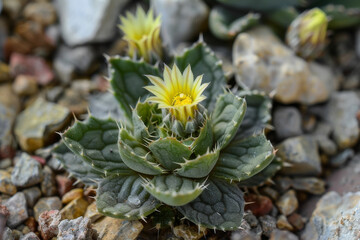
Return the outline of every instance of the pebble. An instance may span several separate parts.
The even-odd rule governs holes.
[[[326,155],[331,156],[337,153],[337,147],[336,143],[327,136],[323,135],[316,135],[315,138],[319,147],[320,150],[326,154]]]
[[[276,201],[276,205],[277,205],[281,213],[287,216],[294,212],[298,207],[298,201],[296,197],[296,192],[293,190],[289,190],[278,199],[278,201]]]
[[[85,217],[86,217],[90,219],[93,224],[95,222],[102,217],[104,216],[102,214],[98,212],[96,205],[96,202],[91,203],[87,208],[84,216]]]
[[[298,231],[303,229],[305,224],[304,220],[301,215],[300,215],[296,213],[292,213],[289,217],[288,215],[288,220],[291,225]]]
[[[4,206],[7,208],[10,214],[8,220],[7,219],[7,224],[10,228],[14,228],[21,224],[23,222],[28,218],[27,206],[26,199],[24,193],[20,192],[18,193],[17,193],[5,202]]]
[[[29,228],[30,231],[35,232],[37,231],[37,223],[34,217],[30,217],[25,221],[25,225]]]
[[[209,12],[209,9],[205,3],[201,0],[185,0],[181,1],[171,0],[153,0],[153,7],[157,15],[161,15],[161,34],[162,38],[172,49],[176,48],[177,44],[191,40],[198,37],[199,33],[204,30],[207,24]]]
[[[302,134],[303,132],[301,128],[302,120],[301,114],[299,110],[297,108],[293,107],[278,107],[280,108],[276,108],[274,113],[273,122],[277,136],[280,139],[284,139],[286,138],[298,136]]]
[[[11,174],[11,179],[14,184],[15,185],[19,187],[29,187],[39,183],[43,180],[43,173],[42,169],[41,164],[32,158],[32,157],[25,152],[21,154],[20,158],[16,163],[14,168]]]
[[[259,217],[259,219],[262,229],[263,233],[266,237],[270,237],[271,234],[274,229],[276,229],[276,219],[274,217],[267,215]]]
[[[325,191],[325,181],[321,179],[313,177],[306,177],[302,178],[293,178],[292,181],[292,187],[297,190],[301,190],[306,191],[313,194],[319,195],[324,193]]]
[[[247,204],[245,206],[245,210],[249,210],[256,216],[262,216],[267,214],[272,210],[273,206],[272,201],[268,197],[255,194],[248,194],[244,196],[244,199]]]
[[[10,67],[11,73],[13,76],[24,75],[29,75],[35,77],[37,81],[40,85],[46,85],[50,83],[54,78],[54,75],[51,69],[45,61],[45,60],[39,57],[23,55],[18,53],[13,53],[12,55],[11,53],[10,63]]]
[[[291,231],[293,231],[294,228],[293,227],[288,221],[286,217],[287,216],[281,215],[280,215],[277,220],[276,224],[279,229],[283,229]]]
[[[66,193],[72,189],[73,183],[74,181],[70,178],[65,176],[59,175],[58,174],[55,178],[58,186],[58,191],[60,195],[61,196],[62,196]]]
[[[15,134],[22,149],[28,151],[34,151],[44,146],[50,142],[55,135],[55,131],[61,131],[68,123],[69,117],[69,113],[68,109],[56,104],[48,102],[41,98],[39,98],[34,102],[22,112],[18,115],[15,127]]]
[[[136,220],[134,221],[130,221],[108,217],[103,217],[105,218],[101,219],[93,224],[93,228],[97,231],[98,235],[101,240],[135,240],[142,230],[143,229],[143,225],[140,221]]]
[[[17,190],[16,186],[12,183],[11,179],[11,175],[8,171],[2,170],[0,170],[0,192],[10,195],[14,195],[17,191]]]
[[[9,158],[4,158],[6,159],[1,159],[0,162],[0,169],[6,169],[10,167],[11,167],[12,163],[12,160]]]
[[[258,224],[259,222],[255,215],[249,210],[247,211],[246,211],[243,218],[244,218],[251,228],[255,228]]]
[[[83,196],[83,192],[84,192],[82,188],[76,188],[74,189],[73,189],[63,195],[62,199],[62,203],[65,204],[66,204],[72,201],[73,200],[80,198],[84,197]]]
[[[103,92],[105,93],[101,93],[91,94],[89,97],[89,108],[92,115],[98,118],[104,118],[104,116],[110,116],[113,118],[119,118],[119,119],[124,117],[123,114],[120,109],[119,109],[117,100],[114,97],[112,93],[108,92]]]
[[[62,216],[62,219],[75,219],[79,217],[84,215],[89,204],[88,203],[85,199],[81,198],[78,198],[73,200],[64,207],[60,212]]]
[[[7,227],[6,227],[4,231],[4,232],[1,233],[0,231],[0,233],[1,235],[3,240],[15,240],[15,237],[14,237],[11,229]]]
[[[12,87],[15,93],[21,96],[27,96],[35,94],[38,90],[37,81],[35,77],[27,75],[18,75],[15,79],[15,80]]]
[[[98,240],[96,231],[91,228],[91,223],[90,219],[81,217],[79,217],[79,218],[71,220],[67,220],[67,219],[61,221],[58,227],[59,231],[57,236],[57,240],[70,240],[74,239],[79,240]]]
[[[42,213],[39,217],[39,228],[41,235],[44,240],[49,240],[57,236],[59,231],[58,227],[61,221],[61,215],[59,211],[57,210],[49,210],[51,211],[46,211]]]
[[[330,165],[333,167],[340,167],[344,165],[347,161],[348,160],[354,157],[355,153],[353,149],[349,148],[350,149],[346,149],[334,156],[330,158]]]
[[[35,186],[35,187],[28,188],[24,190],[23,191],[24,194],[27,202],[27,204],[30,208],[34,207],[35,204],[41,196],[41,191],[39,187]]]
[[[55,9],[51,3],[45,2],[34,2],[26,5],[25,9],[23,10],[23,14],[25,18],[32,20],[39,23],[44,26],[47,26],[53,24],[56,20],[56,13]]]
[[[45,166],[43,170],[44,179],[43,180],[41,183],[41,190],[44,196],[48,197],[56,195],[57,191],[55,176],[53,172],[50,167],[46,166]]]
[[[197,226],[193,225],[194,226],[184,225],[177,225],[179,226],[175,226],[173,230],[175,236],[183,239],[196,240],[198,240],[205,236],[207,231],[206,232],[206,228],[199,229]]]
[[[312,136],[305,135],[297,137],[289,138],[284,141],[278,145],[278,150],[277,155],[286,162],[283,167],[281,171],[283,174],[290,175],[298,175],[309,176],[316,175],[320,174],[322,170],[320,161],[320,157],[318,152],[317,145],[315,140]]]
[[[38,202],[35,204],[34,209],[34,216],[36,220],[38,220],[41,213],[52,210],[59,210],[62,208],[62,204],[60,198],[58,197],[47,197],[45,198],[40,198]]]
[[[46,94],[46,99],[51,102],[55,102],[59,100],[59,99],[63,93],[64,92],[64,88],[61,86],[57,86],[47,89]]]
[[[3,82],[7,82],[11,80],[10,69],[8,65],[2,62],[0,62],[0,80],[1,84]]]
[[[0,240],[2,235],[2,233],[5,231],[6,227],[6,223],[8,218],[10,214],[10,213],[7,208],[6,206],[2,205],[0,205]]]
[[[58,104],[67,108],[71,112],[78,116],[87,112],[88,108],[88,103],[86,99],[87,96],[85,96],[77,91],[76,91],[72,89],[66,89],[64,95],[59,99]]]
[[[276,201],[278,199],[279,195],[279,193],[274,189],[268,186],[265,187],[261,189],[262,193],[263,193],[268,196],[273,200]]]
[[[269,240],[298,240],[299,238],[294,234],[290,232],[285,230],[281,230],[275,229],[272,233]]]
[[[33,232],[29,232],[31,233],[28,233],[22,237],[21,236],[21,240],[40,240],[38,236]]]
[[[62,171],[64,170],[60,161],[56,158],[52,156],[50,159],[49,161],[48,159],[47,165],[54,171],[58,171],[56,172]]]

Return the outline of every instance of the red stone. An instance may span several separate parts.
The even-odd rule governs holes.
[[[36,232],[37,230],[37,223],[34,217],[30,217],[25,221],[25,225],[33,232]]]
[[[45,165],[46,164],[46,160],[44,158],[37,156],[36,156],[32,155],[34,156],[30,156],[37,161],[42,165]]]
[[[61,215],[59,211],[57,210],[49,210],[51,211],[46,211],[42,213],[39,217],[39,229],[41,233],[42,238],[45,240],[49,240],[57,236],[58,232],[59,232],[58,227],[61,221]]]
[[[58,187],[58,191],[60,195],[61,196],[62,196],[66,193],[72,189],[74,181],[70,178],[66,176],[58,175],[56,176],[56,180]]]
[[[50,83],[54,78],[54,74],[51,69],[48,65],[45,60],[39,57],[19,54],[20,53],[12,53],[10,59],[10,70],[12,75],[15,76],[22,74],[33,76],[36,78],[38,83],[42,85],[45,85]]]
[[[11,158],[11,159],[15,157],[16,151],[12,146],[0,146],[0,159]]]
[[[263,216],[267,214],[272,210],[273,206],[271,199],[265,196],[253,194],[248,194],[244,196],[244,198],[246,203],[245,206],[245,210],[249,210],[256,216]]]
[[[298,230],[298,231],[303,229],[304,228],[304,224],[305,224],[303,219],[302,216],[297,213],[292,213],[294,214],[291,214],[288,218],[289,223],[297,230]]]

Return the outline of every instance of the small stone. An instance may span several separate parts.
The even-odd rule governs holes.
[[[55,176],[51,169],[47,166],[45,166],[43,170],[44,179],[43,180],[41,183],[41,190],[44,195],[44,196],[49,197],[55,195],[57,192],[57,188],[55,178]]]
[[[10,213],[7,208],[6,206],[2,205],[0,205],[0,239],[2,239],[1,237],[6,228],[6,223],[8,218],[10,214]]]
[[[36,232],[37,230],[37,223],[34,217],[30,217],[26,220],[25,225],[31,230],[29,231]]]
[[[32,158],[37,161],[43,166],[46,165],[46,159],[43,158],[35,155],[32,155]]]
[[[302,122],[301,114],[300,112],[297,108],[293,107],[280,107],[275,110],[274,115],[274,120],[273,120],[276,133],[279,139],[284,139],[286,138],[298,136],[302,134],[301,124]]]
[[[268,196],[273,200],[276,201],[278,198],[279,197],[279,193],[274,189],[270,187],[266,186],[267,187],[262,188],[262,193],[263,193]]]
[[[72,187],[74,181],[68,177],[60,175],[58,175],[56,176],[56,180],[58,187],[58,191],[60,195],[61,196],[62,196],[73,188]]]
[[[251,231],[247,230],[239,230],[231,232],[230,240],[258,240],[260,239],[256,234]],[[260,225],[259,227],[261,228]]]
[[[60,210],[62,206],[62,205],[61,201],[59,197],[45,197],[47,198],[43,198],[39,199],[39,200],[34,207],[34,216],[36,220],[38,220],[41,213],[52,210]]]
[[[301,190],[306,191],[313,194],[319,195],[324,193],[325,191],[325,182],[322,180],[318,178],[312,177],[308,177],[306,178],[294,178],[292,182],[292,187],[297,190]]]
[[[249,210],[256,216],[262,216],[267,214],[272,210],[273,206],[272,202],[268,197],[254,194],[248,194],[244,196],[244,199],[247,204],[245,206],[245,210]]]
[[[0,82],[6,82],[11,80],[10,71],[10,69],[8,65],[2,62],[0,62]]]
[[[104,217],[104,218],[98,221],[93,224],[93,228],[97,231],[99,238],[103,240],[135,240],[142,230],[143,229],[143,225],[140,221],[134,220],[136,221],[130,221],[108,217]]]
[[[264,235],[268,237],[270,237],[271,234],[274,229],[276,229],[276,220],[275,218],[268,215],[263,216],[259,217],[259,219],[262,229]]]
[[[298,207],[298,201],[296,197],[296,193],[294,190],[290,190],[288,191],[280,197],[276,203],[281,213],[287,216],[294,212]]]
[[[27,75],[18,75],[15,79],[14,83],[13,84],[13,89],[15,93],[21,96],[26,96],[35,94],[38,90],[37,82],[35,77]]]
[[[321,168],[320,157],[318,152],[317,145],[315,139],[311,136],[304,135],[297,137],[289,138],[282,142],[278,147],[277,156],[284,160],[287,164],[283,166],[281,172],[287,175],[317,175],[321,173]]]
[[[251,228],[253,228],[257,226],[259,222],[258,221],[258,220],[254,214],[250,211],[249,210],[245,212],[247,213],[245,213],[243,218],[244,218]]]
[[[0,162],[0,169],[6,169],[10,167],[11,167],[12,163],[12,160],[9,158],[4,158],[6,159],[1,159]]]
[[[319,147],[319,149],[327,155],[331,156],[335,154],[336,154],[337,150],[337,146],[334,141],[329,138],[328,136],[322,135],[316,135],[315,138]]]
[[[275,229],[271,234],[270,239],[268,240],[298,240],[299,238],[294,234],[290,232],[285,230],[281,230]]]
[[[61,171],[63,170],[61,162],[56,158],[52,156],[50,159],[49,161],[48,159],[47,165],[54,171]]]
[[[282,193],[283,192],[284,192],[288,190],[292,185],[292,179],[288,177],[280,177],[280,176],[275,178],[276,185]]]
[[[18,193],[17,193],[9,199],[8,199],[4,205],[8,210],[10,214],[8,219],[7,224],[10,228],[14,228],[21,224],[23,222],[28,218],[28,214],[27,210],[26,201],[25,195],[21,192],[20,192]]]
[[[62,219],[75,219],[79,217],[84,215],[88,206],[88,202],[84,199],[82,198],[78,198],[73,200],[63,208],[60,212],[62,216]]]
[[[5,232],[0,232],[1,235],[3,240],[15,240],[15,238],[13,234],[11,229],[7,227],[6,227],[4,231]]]
[[[31,208],[32,208],[41,196],[41,191],[39,187],[33,187],[23,190],[27,203],[27,205]]]
[[[57,236],[59,231],[58,227],[61,221],[61,215],[59,211],[57,210],[49,210],[51,211],[46,211],[42,213],[39,217],[39,229],[41,233],[42,238],[45,240],[49,240]]]
[[[34,151],[44,146],[53,140],[56,131],[60,131],[68,124],[69,116],[69,111],[65,108],[59,105],[53,103],[47,102],[43,98],[38,98],[38,99],[18,115],[15,127],[15,133],[20,144],[21,148],[27,151]]]
[[[344,165],[347,161],[348,160],[352,158],[355,154],[354,150],[350,148],[351,149],[346,149],[341,152],[338,154],[330,158],[330,165],[334,167],[340,167]]]
[[[206,228],[200,229],[196,226],[181,225],[177,225],[179,226],[174,227],[173,231],[175,236],[178,237],[180,237],[184,239],[198,240],[206,235]]]
[[[57,236],[57,240],[69,240],[73,239],[80,240],[98,240],[96,231],[91,228],[91,223],[90,219],[81,217],[78,218],[73,220],[65,220],[61,221],[58,227],[59,231]],[[101,238],[105,240],[107,238]],[[120,239],[122,238],[117,238]]]
[[[39,23],[44,26],[47,26],[53,24],[56,20],[56,13],[55,9],[51,3],[43,2],[36,2],[34,3],[30,3],[26,5],[24,11],[23,9],[23,14],[25,18],[35,21]]]
[[[39,237],[33,232],[29,232],[31,233],[28,233],[21,238],[21,240],[40,240]]]
[[[54,75],[47,63],[42,58],[33,56],[28,56],[17,53],[13,53],[11,56],[10,61],[10,67],[12,75],[16,76],[21,75],[27,75],[34,76],[37,80],[37,82],[41,85],[46,85],[50,83],[54,78]]]
[[[103,93],[99,93],[90,95],[89,100],[89,105],[90,111],[92,115],[99,118],[103,118],[105,116],[110,116],[114,118],[120,118],[124,117],[118,106],[118,103],[113,94],[109,92],[105,92]]]
[[[297,214],[298,213],[294,213],[292,214],[288,217],[288,219],[289,223],[298,231],[302,230],[304,227],[305,223],[301,215]]]
[[[278,218],[277,222],[276,224],[279,229],[283,229],[291,231],[293,231],[294,228],[293,227],[288,221],[286,217],[287,216],[281,215]]]
[[[88,103],[85,96],[79,93],[79,92],[72,89],[67,89],[66,88],[65,93],[62,97],[58,102],[58,104],[65,107],[69,109],[69,111],[75,114],[76,115],[80,115],[86,113],[88,108]]]
[[[46,91],[46,97],[48,101],[53,102],[57,102],[59,98],[60,98],[64,91],[64,88],[61,86],[56,86],[51,88]]]
[[[11,179],[14,184],[15,185],[19,187],[29,187],[41,182],[43,178],[43,174],[41,166],[41,164],[35,160],[29,155],[27,153],[23,153],[20,157],[19,161],[17,161],[13,170],[11,174]]]
[[[66,193],[64,195],[62,198],[62,203],[65,204],[66,204],[72,201],[73,200],[80,198],[84,197],[83,196],[83,192],[84,192],[82,188],[75,188],[77,189],[73,189]]]
[[[16,186],[12,183],[11,178],[11,174],[8,172],[4,170],[0,170],[0,192],[11,195],[14,195],[17,191],[17,190]]]
[[[102,214],[98,212],[96,204],[96,202],[94,202],[92,203],[88,206],[84,216],[85,217],[89,218],[93,224],[95,222],[103,216]]]

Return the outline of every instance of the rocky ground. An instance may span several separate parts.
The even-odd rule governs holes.
[[[126,46],[115,25],[124,6],[133,10],[136,4],[128,4],[126,0],[110,0],[98,1],[88,4],[86,0],[39,1],[3,0],[0,18],[0,114],[0,239],[6,240],[63,239],[206,239],[287,239],[360,239],[360,156],[357,145],[359,136],[360,98],[360,35],[349,31],[331,33],[330,44],[326,53],[318,62],[307,62],[297,56],[265,26],[239,34],[233,45],[216,42],[206,31],[203,38],[224,62],[224,69],[232,85],[239,84],[266,92],[273,97],[272,125],[267,134],[278,150],[277,156],[284,161],[282,170],[271,180],[260,187],[246,190],[246,213],[241,230],[233,232],[219,232],[200,230],[187,222],[177,222],[173,228],[158,229],[149,221],[127,221],[103,216],[97,212],[94,201],[95,189],[87,187],[73,179],[61,166],[51,152],[52,146],[60,139],[57,134],[72,124],[74,117],[85,119],[89,109],[94,116],[120,115],[116,101],[108,90],[107,69],[104,55],[123,54]],[[197,37],[207,19],[208,9],[202,2],[195,3],[187,0],[185,5],[193,11],[185,11],[189,16],[176,15],[174,9],[164,7],[161,1],[156,1],[155,10],[163,14],[163,33],[170,45],[181,49]],[[174,33],[173,22],[182,22]]]

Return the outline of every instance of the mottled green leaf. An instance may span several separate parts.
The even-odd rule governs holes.
[[[198,155],[202,155],[203,154],[207,151],[212,149],[213,143],[213,133],[211,121],[208,119],[206,119],[203,126],[200,128],[199,132],[199,136],[192,142],[191,147],[194,153]]]
[[[257,1],[251,0],[216,0],[219,2],[227,5],[231,7],[235,7],[235,8],[252,10],[261,11],[268,11],[277,9],[281,7],[292,6],[300,5],[303,1],[301,0],[270,0],[272,1],[266,0],[255,0]]]

